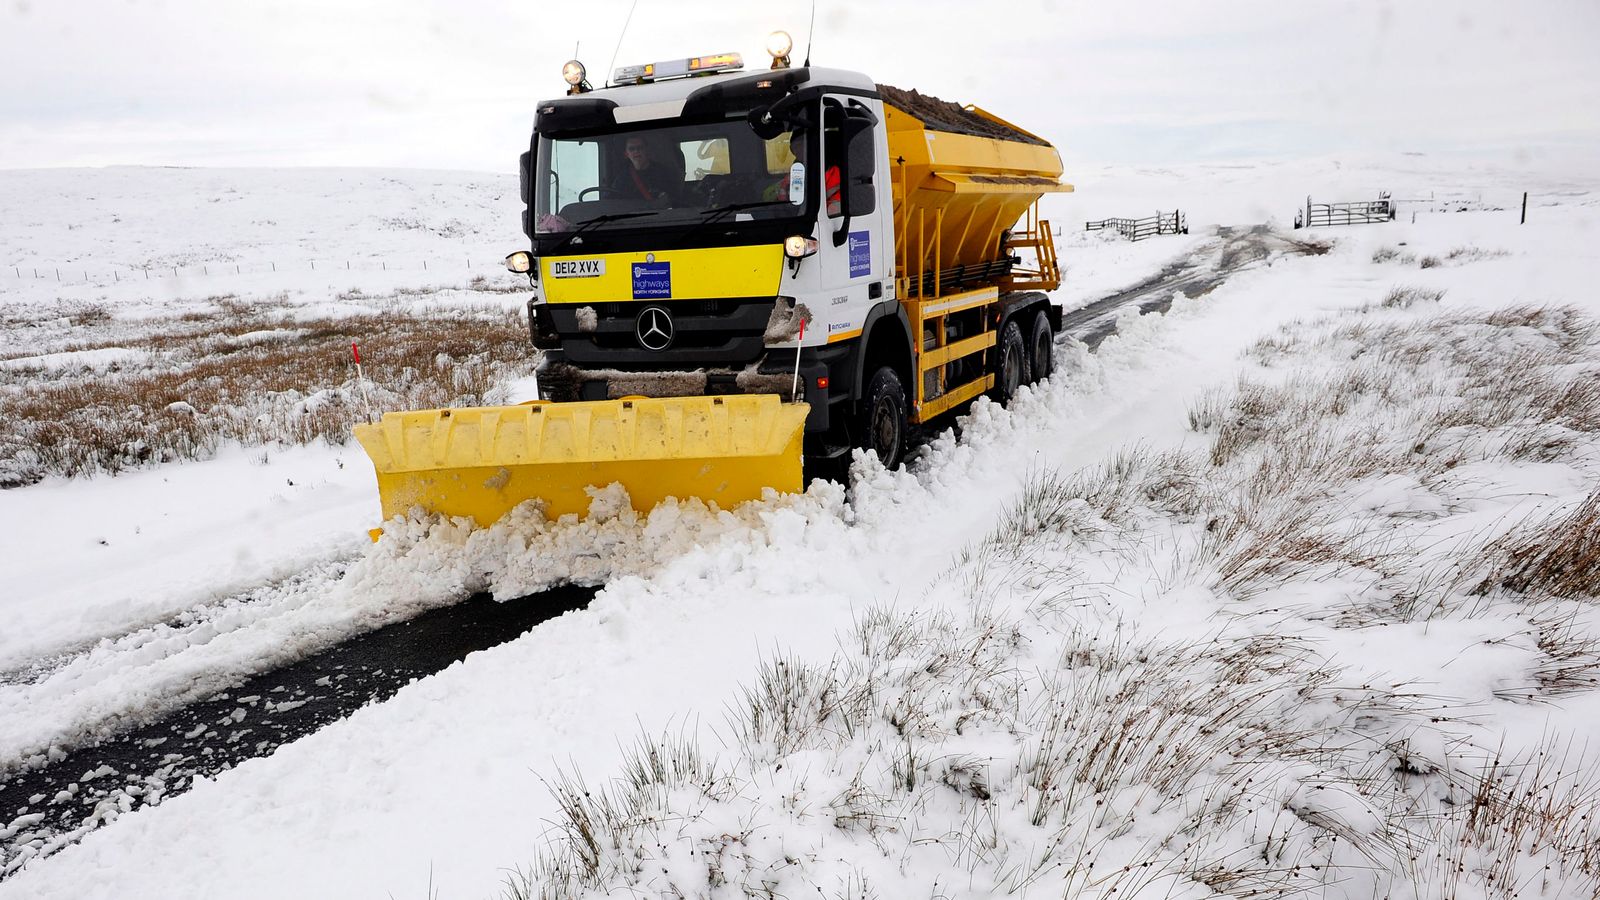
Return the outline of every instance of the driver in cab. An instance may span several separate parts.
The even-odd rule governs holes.
[[[643,137],[635,135],[627,138],[624,147],[624,152],[627,163],[623,172],[612,186],[616,196],[623,199],[652,202],[672,199],[671,195],[683,186],[683,177],[681,172],[676,173],[656,159],[652,153],[649,144]]]

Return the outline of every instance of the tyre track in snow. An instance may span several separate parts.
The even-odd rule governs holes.
[[[1273,232],[1265,224],[1246,228],[1220,227],[1217,236],[1186,255],[1169,263],[1149,278],[1063,314],[1061,332],[1081,341],[1092,350],[1106,338],[1115,333],[1117,316],[1126,308],[1136,307],[1142,315],[1170,310],[1174,295],[1181,293],[1190,298],[1202,296],[1216,289],[1234,274],[1281,251],[1299,254],[1321,254],[1328,246],[1286,237]]]
[[[598,588],[563,586],[503,603],[483,595],[363,634],[285,666],[250,677],[221,692],[178,709],[149,724],[53,757],[42,768],[0,774],[0,881],[31,859],[48,855],[120,815],[187,790],[197,778],[211,777],[343,718],[366,704],[384,701],[411,681],[431,675],[473,652],[512,640],[544,621],[585,606]],[[1168,311],[1177,292],[1195,298],[1214,290],[1233,274],[1280,252],[1321,253],[1327,247],[1274,234],[1265,225],[1242,229],[1220,228],[1216,237],[1141,282],[1064,313],[1061,332],[1094,349],[1116,330],[1118,314],[1133,306],[1142,314]]]

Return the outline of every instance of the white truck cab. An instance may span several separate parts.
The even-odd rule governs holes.
[[[927,278],[904,279],[913,234],[896,244],[897,193],[905,193],[905,153],[891,160],[887,109],[879,86],[859,72],[817,67],[788,68],[786,56],[770,70],[745,71],[736,53],[619,68],[610,86],[589,90],[580,65],[568,63],[569,94],[539,103],[530,147],[521,159],[523,225],[532,247],[507,258],[510,269],[528,272],[534,293],[529,305],[532,340],[545,354],[538,373],[541,396],[554,402],[766,392],[809,403],[804,446],[807,459],[839,456],[852,446],[872,447],[891,465],[904,448],[906,423],[919,420],[925,381],[935,396],[950,378],[991,367],[995,335],[963,361],[951,352],[933,375],[915,363],[924,350],[960,337],[957,324],[914,322],[900,300],[927,294]],[[1009,205],[964,231],[994,236],[979,277],[1010,272],[1009,226],[1018,216]],[[968,332],[997,329],[998,286],[979,302],[957,306],[974,310]],[[955,185],[980,200],[999,189],[968,181]],[[1059,158],[1045,142],[1000,122],[1046,149],[1059,174]],[[873,390],[891,395],[871,409]],[[939,249],[918,255],[932,260],[937,274]],[[933,275],[934,295],[949,272]],[[877,373],[891,368],[892,390]],[[1028,301],[1045,309],[1042,294]]]

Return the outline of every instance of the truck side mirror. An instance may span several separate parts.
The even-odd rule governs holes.
[[[520,196],[524,206],[532,205],[532,174],[531,170],[532,154],[531,150],[522,153],[519,158],[519,180]]]
[[[846,110],[841,129],[844,157],[841,169],[841,202],[842,222],[833,234],[835,246],[842,246],[847,237],[851,217],[870,214],[875,210],[876,194],[874,183],[876,162],[874,131],[877,119],[870,109],[861,105],[854,105]]]
[[[852,116],[845,119],[844,128],[846,165],[842,174],[842,204],[845,215],[865,215],[875,211],[876,192],[874,187],[876,158],[873,125],[873,121]]]
[[[746,115],[746,121],[757,136],[765,140],[772,140],[787,131],[798,129],[810,129],[814,127],[813,114],[814,105],[805,94],[790,94],[768,106],[753,109]]]

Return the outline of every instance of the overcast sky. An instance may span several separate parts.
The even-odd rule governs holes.
[[[1160,163],[1402,152],[1519,155],[1600,150],[1600,0],[1150,0],[931,0],[842,3],[818,0],[812,63],[859,70],[880,81],[983,107],[1052,139],[1070,164]],[[453,0],[0,0],[0,168],[105,164],[398,166],[512,172],[538,100],[562,93],[559,69],[577,47],[594,80],[615,65],[735,50],[752,66],[765,66],[764,36],[775,27],[791,30],[802,56],[811,4],[806,0],[719,2],[639,0],[618,47],[630,0]]]

